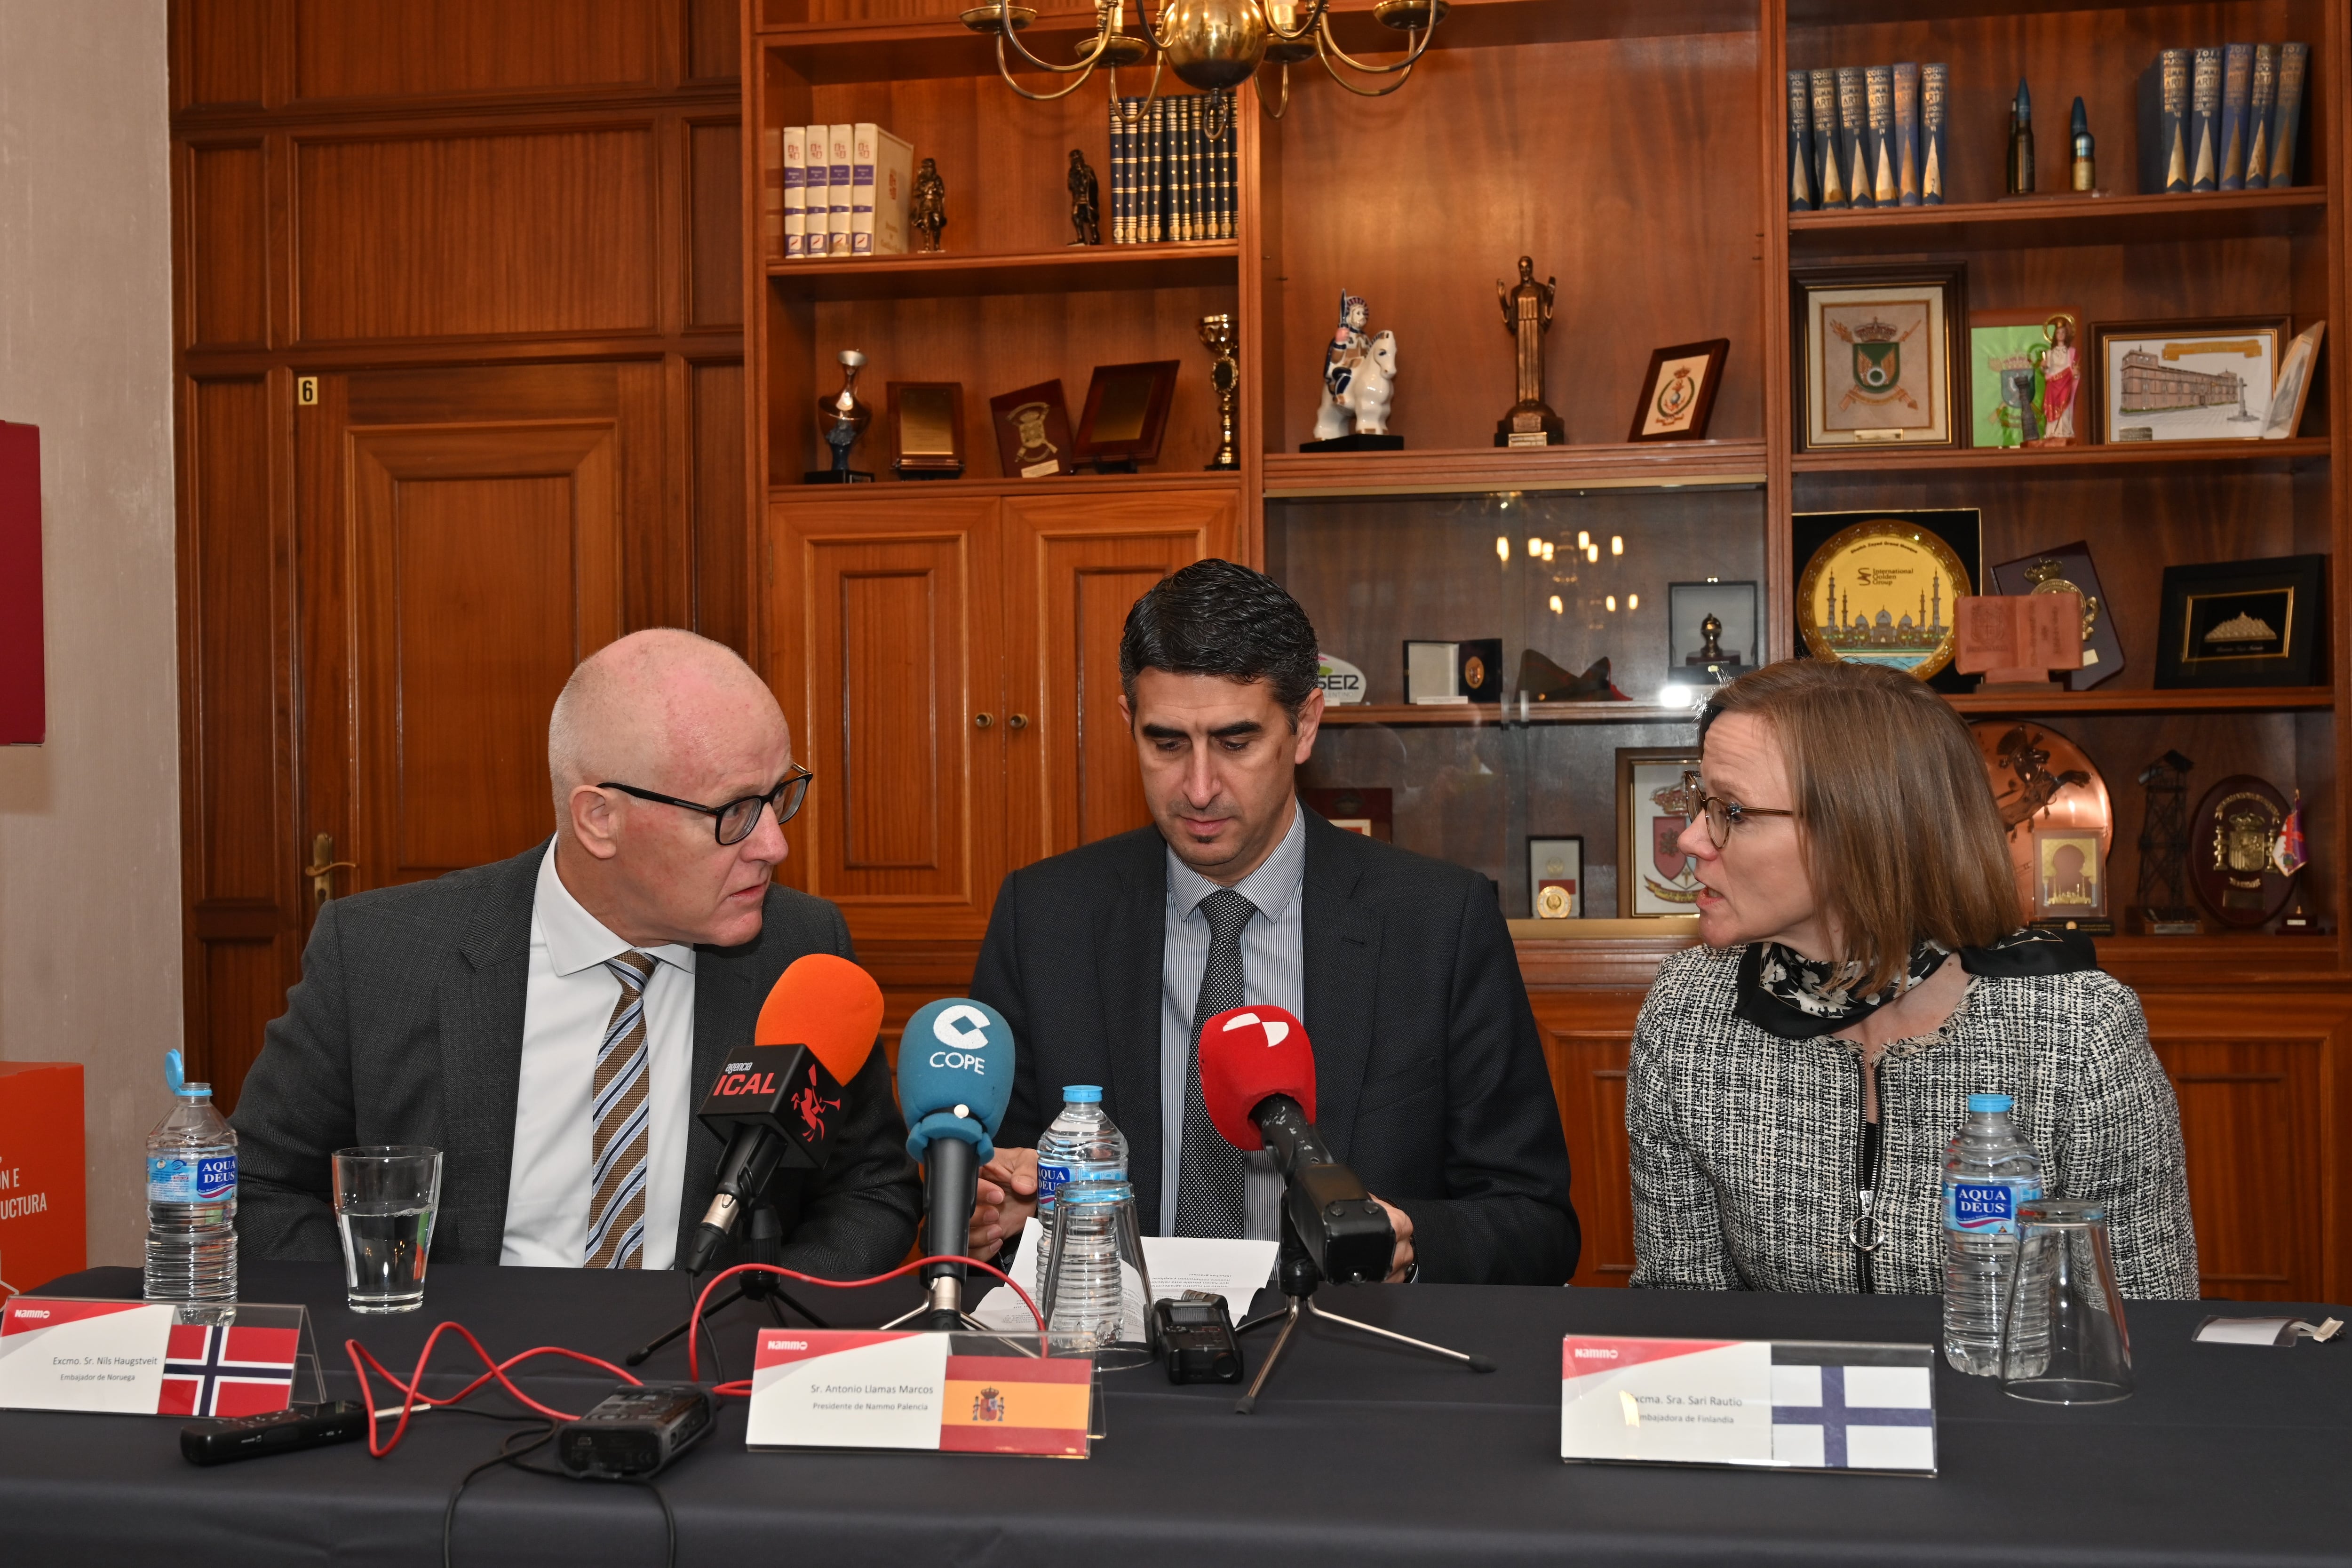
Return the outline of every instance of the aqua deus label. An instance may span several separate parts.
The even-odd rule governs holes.
[[[2039,1183],[1981,1183],[1956,1182],[1946,1186],[1944,1224],[1947,1229],[1983,1235],[2012,1236],[2017,1234],[2016,1205],[2042,1196]]]
[[[148,1161],[148,1194],[150,1202],[187,1203],[215,1201],[235,1194],[237,1180],[237,1157],[232,1154],[194,1159],[172,1156],[151,1156]]]

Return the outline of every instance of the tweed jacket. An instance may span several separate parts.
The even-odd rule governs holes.
[[[341,1258],[329,1197],[331,1151],[360,1143],[422,1143],[444,1150],[443,1184],[431,1255],[435,1262],[496,1264],[500,1258],[513,1153],[527,999],[530,924],[543,844],[506,861],[334,900],[320,908],[286,1014],[269,1025],[231,1121],[240,1138],[239,1235],[248,1257],[326,1261]],[[881,1051],[845,1084],[849,1106],[824,1171],[780,1170],[768,1191],[784,1226],[783,1264],[830,1279],[862,1278],[898,1262],[914,1238],[920,1194]],[[770,887],[760,936],[736,948],[698,947],[689,1088],[698,1099],[734,1045],[747,1041],[768,990],[792,960],[815,951],[851,956],[848,930],[835,905],[789,889]],[[681,1258],[713,1194],[723,1140],[697,1120],[689,1131],[680,1212],[648,1219],[677,1225]],[[717,1264],[737,1260],[730,1243]]]
[[[1857,1217],[1863,1085],[1857,1048],[1832,1037],[1783,1039],[1733,1015],[1742,949],[1696,948],[1665,961],[1635,1026],[1627,1088],[1638,1287],[1848,1293],[1861,1288],[1861,1268],[1848,1230]],[[2013,978],[1972,977],[1957,1010],[1933,1032],[1890,1046],[1877,1065],[1881,1150],[1873,1201],[1882,1243],[1871,1260],[1872,1289],[1927,1294],[1942,1289],[1941,1178],[1946,1145],[1962,1125],[1971,1091],[2013,1095],[2015,1126],[2041,1158],[2046,1195],[2105,1201],[2118,1282],[2126,1298],[2196,1299],[2199,1279],[2178,1110],[2133,991],[2102,972]]]

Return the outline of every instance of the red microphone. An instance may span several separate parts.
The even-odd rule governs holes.
[[[1395,1240],[1387,1215],[1351,1170],[1331,1154],[1315,1127],[1316,1076],[1311,1046],[1302,1023],[1286,1009],[1253,1005],[1215,1015],[1202,1026],[1198,1051],[1202,1099],[1214,1127],[1230,1143],[1246,1152],[1265,1149],[1286,1180],[1286,1233],[1301,1244],[1323,1278],[1339,1283],[1378,1281],[1387,1277]]]

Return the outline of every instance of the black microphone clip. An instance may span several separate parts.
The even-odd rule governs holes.
[[[821,1169],[845,1099],[842,1087],[805,1045],[751,1046],[731,1052],[696,1113],[704,1125],[729,1139],[718,1168],[715,1195],[694,1237],[686,1264],[690,1273],[700,1273],[762,1192],[777,1169]]]
[[[1321,1277],[1335,1283],[1379,1282],[1388,1276],[1395,1247],[1394,1231],[1386,1213],[1352,1170],[1332,1155],[1297,1100],[1280,1094],[1266,1097],[1250,1114],[1286,1183],[1286,1216]]]

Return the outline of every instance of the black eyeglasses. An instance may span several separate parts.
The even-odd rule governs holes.
[[[1699,773],[1685,771],[1681,777],[1684,811],[1689,816],[1706,817],[1711,842],[1718,849],[1724,848],[1731,829],[1751,816],[1795,816],[1793,809],[1752,807],[1706,793]]]
[[[779,826],[792,818],[799,811],[814,773],[795,763],[792,773],[766,793],[740,797],[716,807],[691,802],[613,781],[604,781],[597,787],[614,789],[640,799],[697,812],[714,818],[717,841],[724,847],[740,843],[754,831],[763,806],[772,808]]]

